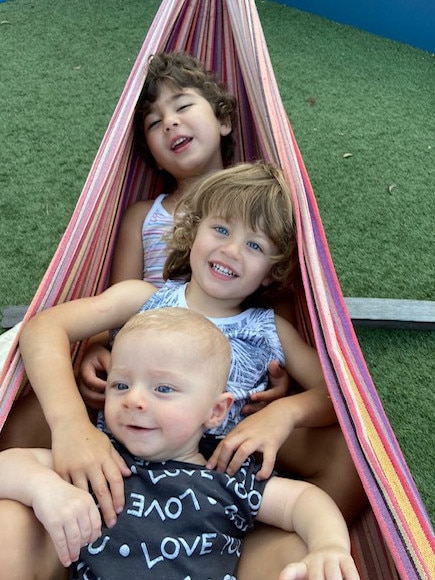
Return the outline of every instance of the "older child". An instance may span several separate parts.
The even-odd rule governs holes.
[[[188,105],[171,118],[171,110],[161,98],[161,92],[169,87],[182,94],[187,90],[198,94],[208,102],[221,126],[220,132],[226,133],[229,125],[231,129],[227,135],[221,134],[220,147],[222,158],[215,169],[223,167],[231,160],[232,138],[235,123],[234,104],[232,97],[222,90],[198,62],[181,54],[162,54],[152,58],[136,116],[137,141],[147,155],[159,159],[158,166],[166,173],[175,172],[174,163],[185,164],[190,158],[190,142],[196,142],[195,133],[185,119],[198,114],[195,104]],[[365,501],[365,495],[339,426],[335,424],[323,429],[314,428],[308,423],[303,428],[295,429],[286,443],[286,466],[290,469],[289,473],[308,480],[318,485],[328,492],[339,505],[347,521],[351,522],[359,512]],[[155,206],[151,206],[152,202],[139,202],[128,209],[121,228],[113,262],[111,283],[133,278],[150,280],[151,270],[154,285],[160,286],[163,282],[162,271],[166,252],[161,236],[172,224],[175,201],[189,188],[190,180],[185,181],[182,173],[177,173],[178,188],[172,196],[164,197],[160,210],[158,199]],[[86,402],[97,408],[102,408],[104,401],[104,380],[98,378],[98,372],[104,373],[111,359],[107,349],[98,345],[93,347],[81,368],[79,385]],[[269,365],[269,378],[274,388],[254,393],[243,410],[245,415],[285,394],[288,383],[287,377],[275,360]],[[163,137],[165,133],[182,135],[183,146],[175,151],[171,157],[163,159]],[[221,448],[224,461],[229,459],[242,434],[240,430],[225,439],[226,448]],[[203,124],[208,120],[212,125],[216,122],[204,115],[200,120]],[[251,421],[250,416],[240,427],[248,427]],[[210,135],[216,135],[216,127],[212,130],[207,124]],[[167,122],[173,120],[172,130]],[[152,238],[148,246],[148,233]],[[261,553],[257,545],[254,552]],[[219,142],[215,139],[216,148]]]
[[[208,578],[233,578],[244,534],[253,524],[254,519],[297,532],[305,540],[308,552],[301,561],[287,566],[278,577],[282,580],[309,578],[358,580],[358,575],[349,551],[349,536],[342,516],[327,494],[308,483],[275,477],[261,483],[255,476],[256,466],[250,458],[231,476],[207,469],[205,460],[198,450],[198,443],[204,431],[218,425],[224,418],[232,402],[232,395],[225,391],[230,367],[231,349],[222,332],[203,316],[183,308],[161,308],[137,314],[121,329],[114,342],[106,391],[105,416],[113,437],[112,442],[129,467],[132,475],[125,480],[126,505],[112,529],[103,525],[96,506],[89,493],[62,480],[52,469],[53,464],[50,451],[43,449],[11,449],[0,454],[0,497],[8,497],[32,507],[51,537],[61,561],[66,566],[76,561],[70,572],[74,579],[95,578],[203,578],[205,569]]]
[[[135,134],[137,146],[147,163],[159,170],[164,177],[168,193],[160,195],[156,200],[139,201],[128,208],[122,222],[112,263],[110,284],[130,279],[143,279],[158,287],[163,285],[163,267],[168,252],[163,235],[172,229],[175,206],[196,179],[214,170],[221,169],[232,161],[234,146],[234,130],[237,118],[235,97],[195,58],[182,52],[156,54],[150,60],[147,73],[135,113]],[[107,348],[107,335],[92,340],[81,366],[79,377],[79,386],[86,403],[92,408],[102,408],[104,401],[104,378],[110,358]],[[271,369],[275,389],[256,395],[256,403],[267,402],[286,394],[287,383],[277,364],[273,362]],[[247,406],[245,412],[256,408]]]

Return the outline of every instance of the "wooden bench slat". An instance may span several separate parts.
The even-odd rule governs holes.
[[[371,298],[359,298],[349,297],[345,300],[353,325],[361,327],[378,327],[402,329],[416,329],[435,330],[435,301],[429,301]],[[3,329],[9,329],[22,320],[29,306],[21,305],[4,307],[2,313],[3,317],[1,325]]]
[[[431,301],[408,300],[392,299],[368,298],[357,298],[349,297],[344,299],[354,326],[379,327],[403,329],[418,329],[435,330],[435,302]]]

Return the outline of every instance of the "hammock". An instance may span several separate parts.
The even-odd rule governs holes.
[[[252,160],[260,158],[278,163],[284,171],[292,192],[298,228],[300,279],[296,300],[300,330],[316,345],[341,427],[369,499],[370,507],[351,530],[352,549],[361,577],[366,580],[383,579],[430,579],[435,577],[433,532],[428,517],[364,362],[334,270],[311,185],[280,97],[254,1],[214,0],[163,0],[148,33],[108,127],[71,220],[26,315],[26,320],[40,310],[61,302],[101,292],[106,286],[117,230],[125,208],[146,193],[155,198],[162,188],[158,178],[138,157],[133,145],[132,118],[146,70],[148,56],[159,51],[185,50],[195,55],[224,80],[241,105],[237,142],[236,160]],[[0,428],[4,423],[13,402],[26,386],[25,374],[15,341],[8,356],[0,381]],[[80,358],[80,346],[72,352],[76,363]]]

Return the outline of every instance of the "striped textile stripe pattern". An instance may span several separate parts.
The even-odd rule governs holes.
[[[378,396],[358,345],[334,269],[311,185],[281,99],[254,1],[212,0],[163,0],[148,33],[105,134],[70,222],[27,313],[25,320],[38,311],[57,303],[102,291],[106,284],[116,234],[124,209],[136,199],[157,196],[161,191],[160,178],[137,157],[132,138],[132,119],[150,55],[161,50],[186,50],[202,60],[222,78],[237,96],[241,107],[236,137],[238,145],[236,160],[263,159],[281,164],[291,188],[298,228],[300,283],[296,298],[301,330],[314,342],[319,354],[338,417],[370,502],[370,508],[352,530],[352,548],[362,579],[430,579],[435,577],[434,537],[429,519]],[[4,424],[14,400],[26,387],[25,374],[15,342],[7,359],[0,381],[0,427]],[[80,360],[80,347],[73,349],[75,364]]]

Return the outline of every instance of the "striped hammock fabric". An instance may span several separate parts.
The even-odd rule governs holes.
[[[61,302],[98,293],[105,288],[118,226],[125,208],[137,199],[156,196],[162,190],[158,176],[146,167],[135,151],[132,138],[132,119],[150,55],[160,51],[184,50],[195,55],[222,78],[238,99],[240,107],[236,160],[251,160],[259,158],[278,163],[283,169],[292,191],[298,229],[300,284],[296,298],[300,329],[314,342],[320,356],[332,399],[350,450],[369,499],[370,507],[351,531],[353,553],[362,578],[366,580],[401,578],[405,580],[435,578],[434,536],[428,517],[364,362],[344,301],[331,259],[311,185],[280,97],[254,1],[214,0],[163,0],[138,56],[102,142],[71,220],[30,307],[25,320],[40,310]],[[0,384],[0,427],[4,423],[15,398],[26,388],[24,369],[15,342],[7,358]],[[76,363],[81,358],[78,347],[73,354]]]

